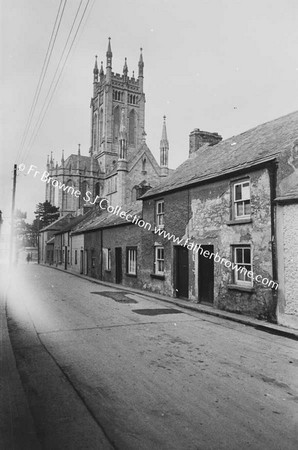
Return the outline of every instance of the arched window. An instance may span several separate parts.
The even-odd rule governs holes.
[[[131,193],[131,200],[132,202],[136,201],[137,197],[137,195],[138,187],[136,186],[134,186]]]
[[[114,142],[118,141],[119,130],[120,126],[120,110],[119,106],[118,106],[114,108],[114,133],[113,131]]]
[[[102,141],[103,133],[103,110],[101,107],[100,111],[99,120],[99,142],[98,147],[99,149]]]
[[[66,211],[70,211],[74,210],[73,203],[73,195],[75,190],[74,187],[72,180],[68,180],[66,184],[66,188],[64,192],[64,208]]]
[[[94,114],[93,119],[93,142],[92,147],[93,145],[93,151],[95,151],[97,150],[98,132],[98,113],[97,110]]]
[[[142,172],[145,172],[146,170],[146,157],[144,157],[142,161]]]
[[[86,195],[87,190],[88,192],[88,185],[87,181],[83,181],[82,183],[81,190],[81,194],[80,198],[83,199]],[[83,202],[84,204],[84,199]]]
[[[135,111],[133,110],[131,110],[129,116],[129,143],[130,145],[134,145],[135,143],[135,128],[136,124]]]
[[[95,185],[95,197],[98,196],[100,196],[100,184],[98,181]]]

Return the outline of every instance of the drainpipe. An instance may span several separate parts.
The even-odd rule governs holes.
[[[277,174],[278,163],[275,159],[270,165],[268,169],[269,174],[270,186],[270,197],[271,219],[271,227],[272,261],[272,276],[274,281],[277,281],[278,276],[277,263],[276,236],[275,238],[275,210],[276,206],[273,200],[276,198]],[[270,313],[270,320],[276,323],[276,311],[278,300],[278,291],[272,288],[273,309]]]

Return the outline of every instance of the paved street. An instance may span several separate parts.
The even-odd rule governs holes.
[[[76,449],[178,449],[270,449],[289,450],[298,448],[297,420],[298,413],[297,341],[269,334],[244,325],[170,306],[163,302],[94,283],[60,271],[32,264],[19,267],[17,276],[10,290],[7,309],[9,330],[18,368],[42,448],[54,450]]]

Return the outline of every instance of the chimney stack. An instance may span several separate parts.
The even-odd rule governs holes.
[[[201,131],[200,129],[196,128],[190,133],[189,138],[189,157],[204,145],[208,143],[210,147],[217,144],[222,140],[222,136],[215,132],[211,133],[212,132]]]

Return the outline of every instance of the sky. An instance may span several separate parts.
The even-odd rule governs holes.
[[[92,91],[94,56],[105,62],[108,39],[110,35],[113,55],[113,71],[121,73],[126,56],[130,75],[138,70],[139,48],[143,47],[144,69],[144,89],[146,97],[145,125],[148,146],[158,161],[163,115],[167,116],[167,129],[169,144],[169,166],[174,169],[187,158],[189,134],[194,128],[221,134],[224,139],[240,133],[260,124],[298,110],[298,0],[170,0],[115,0],[111,1],[90,0],[86,13],[49,108],[39,129],[36,124],[80,0],[67,0],[59,32],[25,145],[21,147],[34,95],[42,68],[60,0],[0,0],[1,28],[1,110],[0,205],[5,220],[9,218],[11,207],[13,165],[23,163],[27,168],[33,163],[42,173],[45,169],[47,155],[52,151],[56,160],[60,161],[63,148],[66,156],[76,152],[80,142],[82,155],[88,155],[90,144],[90,102]],[[36,204],[45,200],[45,184],[25,171],[17,174],[16,207],[26,212],[28,221],[32,221]],[[81,0],[83,9],[89,0]]]

